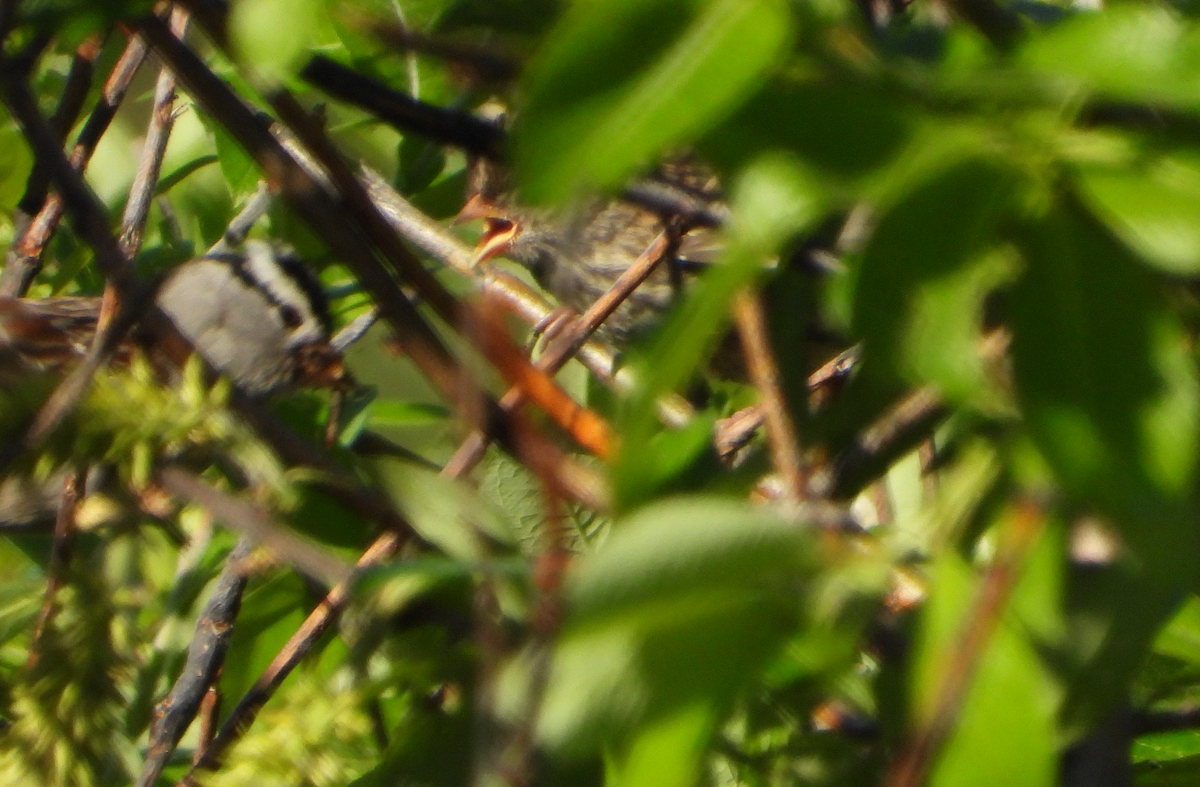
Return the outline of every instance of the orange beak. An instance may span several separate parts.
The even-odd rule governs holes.
[[[456,225],[479,219],[484,220],[484,230],[476,246],[472,266],[478,265],[487,260],[505,253],[519,234],[521,230],[519,223],[507,218],[507,211],[501,206],[479,195],[474,195],[451,222]]]

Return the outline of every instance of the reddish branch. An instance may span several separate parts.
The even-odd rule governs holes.
[[[964,616],[962,629],[939,674],[940,680],[934,691],[931,711],[919,723],[907,742],[893,760],[884,781],[885,787],[918,787],[925,783],[934,760],[952,733],[961,708],[994,633],[1000,622],[1026,560],[1041,532],[1044,521],[1043,513],[1037,502],[1027,499],[1017,503],[1007,512],[998,553],[981,578],[973,603]]]
[[[771,350],[761,299],[753,291],[743,291],[735,296],[732,307],[750,377],[762,396],[762,409],[775,470],[783,480],[788,495],[795,504],[807,498],[807,480],[797,436],[782,389],[778,366]]]

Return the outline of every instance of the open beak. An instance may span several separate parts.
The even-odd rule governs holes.
[[[474,195],[453,219],[453,224],[460,224],[479,219],[484,220],[484,229],[476,246],[472,263],[473,267],[496,256],[504,255],[520,232],[520,225],[506,217],[507,211],[499,205],[479,195]]]

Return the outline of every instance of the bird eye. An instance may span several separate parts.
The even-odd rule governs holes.
[[[281,305],[279,309],[281,317],[285,325],[290,328],[296,328],[302,325],[304,320],[298,309],[289,305]]]

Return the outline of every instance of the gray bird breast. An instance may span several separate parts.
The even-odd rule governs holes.
[[[287,386],[294,376],[294,364],[289,353],[295,343],[294,330],[285,325],[283,315],[266,298],[263,293],[253,287],[226,261],[215,259],[201,259],[182,267],[170,276],[160,289],[158,303],[180,331],[213,368],[233,379],[248,393],[262,395]]]

